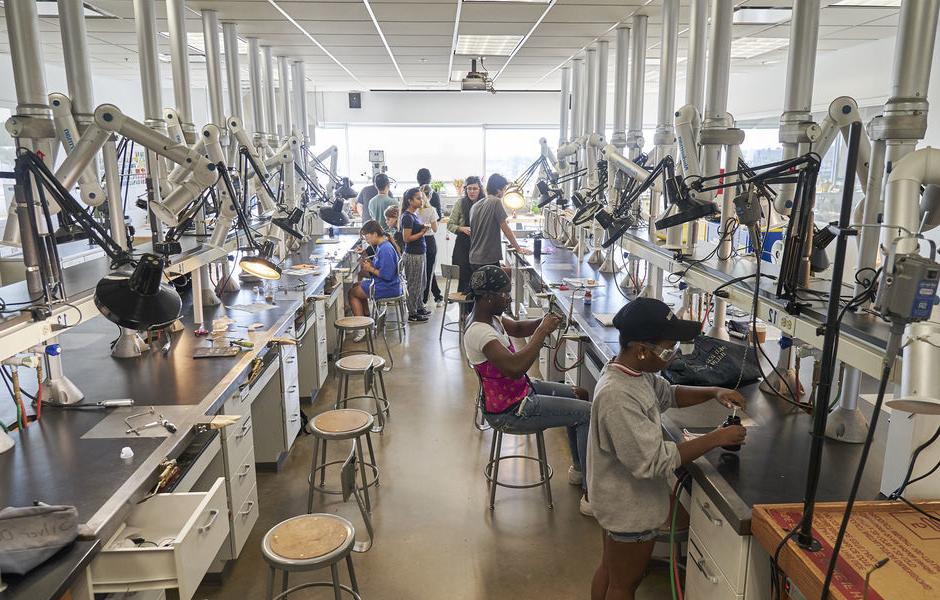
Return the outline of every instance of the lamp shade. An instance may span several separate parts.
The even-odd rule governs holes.
[[[124,328],[139,330],[163,327],[173,322],[179,317],[182,303],[179,295],[173,287],[163,281],[163,264],[160,258],[153,254],[144,254],[133,270],[125,268],[114,271],[100,280],[96,287],[94,299],[96,306],[107,319]]]
[[[357,193],[352,186],[348,177],[343,177],[339,186],[336,187],[335,192],[340,198],[349,199],[357,197]]]
[[[510,183],[505,189],[502,198],[502,202],[507,209],[515,211],[524,207],[526,203],[523,190],[518,184]]]
[[[239,262],[239,267],[249,274],[261,279],[272,280],[276,280],[280,279],[282,272],[281,268],[273,262],[272,258],[274,249],[274,244],[270,241],[266,241],[261,246],[256,254],[243,257]]]
[[[344,206],[344,200],[341,198],[337,198],[331,206],[319,208],[319,215],[322,220],[327,223],[334,226],[344,226],[349,223],[349,219],[343,210]]]

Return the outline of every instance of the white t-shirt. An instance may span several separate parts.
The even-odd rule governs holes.
[[[498,331],[494,326],[477,321],[473,321],[466,330],[464,336],[464,346],[468,360],[470,361],[472,365],[477,365],[488,360],[483,352],[483,348],[492,340],[497,340],[501,344],[508,349],[510,344],[510,338],[501,327]]]
[[[431,206],[420,208],[417,212],[419,218],[423,224],[430,225],[433,223],[438,221],[438,216],[435,208]],[[427,235],[434,235],[433,229],[429,229]]]

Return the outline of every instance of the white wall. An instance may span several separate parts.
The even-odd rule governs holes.
[[[500,92],[493,94],[482,92],[362,92],[362,109],[348,109],[348,94],[336,92],[318,92],[314,94],[316,107],[312,112],[320,124],[340,123],[443,124],[477,124],[494,125],[517,124],[552,125],[559,123],[559,92]]]

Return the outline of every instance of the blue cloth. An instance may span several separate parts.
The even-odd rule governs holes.
[[[371,279],[364,279],[361,283],[363,289],[368,296],[370,287],[374,286],[375,298],[381,298],[396,297],[402,294],[400,277],[398,271],[399,256],[392,243],[386,240],[381,243],[375,250],[375,255],[372,260],[373,265],[380,273]]]
[[[403,231],[409,231],[413,234],[421,233],[424,229],[424,225],[418,216],[406,210],[401,217],[401,224],[400,229]],[[426,254],[426,241],[423,236],[414,241],[407,242],[405,248],[405,252],[409,254]]]

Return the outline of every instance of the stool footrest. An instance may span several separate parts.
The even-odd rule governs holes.
[[[326,485],[321,485],[313,483],[316,476],[321,470],[325,471],[326,468],[338,464],[343,464],[346,460],[334,460],[318,466],[312,470],[308,477],[308,486],[312,486],[316,490],[324,494],[337,495],[342,495],[342,490],[328,488]],[[367,462],[363,462],[364,466],[372,471],[372,476],[365,485],[359,484],[356,488],[361,491],[369,487],[374,487],[379,485],[379,470],[376,464]]]
[[[324,582],[309,582],[292,587],[285,591],[275,596],[272,600],[287,600],[291,594],[304,589],[316,587],[326,587],[335,588],[333,582],[322,581]],[[362,600],[361,595],[345,584],[337,584],[341,590],[348,593],[355,600]]]
[[[495,462],[511,459],[521,459],[535,462],[541,464],[543,463],[539,458],[531,456],[518,454],[512,455],[503,455],[498,458],[488,462],[484,470],[484,475],[488,482],[503,487],[517,489],[527,489],[544,485],[553,477],[553,470],[550,464],[544,463],[544,468],[547,470],[547,476],[530,483],[515,484],[500,482],[492,477],[493,466]]]

